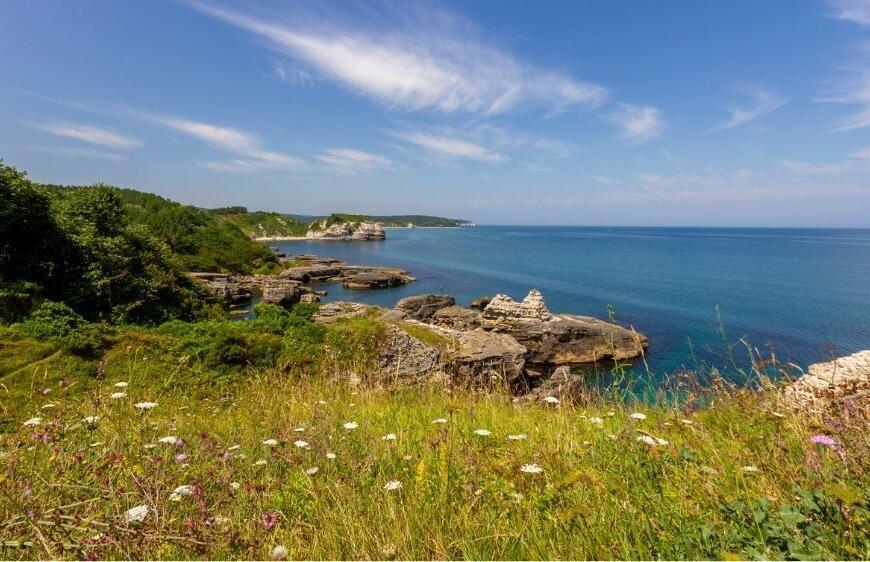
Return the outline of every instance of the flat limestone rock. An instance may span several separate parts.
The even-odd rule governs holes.
[[[403,298],[396,303],[395,309],[404,313],[408,317],[419,321],[426,322],[430,321],[434,314],[442,309],[455,305],[455,298],[445,295],[430,295],[418,295]]]
[[[387,326],[387,338],[381,346],[378,358],[381,375],[406,379],[419,378],[438,369],[440,363],[440,354],[438,350],[431,346],[422,342],[396,326]]]
[[[343,283],[344,287],[350,289],[374,289],[394,287],[406,284],[414,280],[405,274],[383,270],[381,271],[373,271],[358,273],[347,278]]]
[[[493,377],[510,382],[516,381],[522,376],[527,349],[509,335],[493,333],[479,329],[460,333],[457,338],[459,344],[457,348],[450,351],[446,369],[459,381],[470,381],[487,382]]]
[[[783,398],[787,404],[800,409],[811,409],[824,408],[832,403],[851,398],[864,401],[870,400],[870,350],[864,350],[853,354],[827,362],[810,365],[806,374],[783,390]]]

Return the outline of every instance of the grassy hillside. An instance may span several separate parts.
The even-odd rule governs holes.
[[[855,409],[818,418],[784,409],[771,389],[757,392],[722,389],[682,405],[633,403],[605,393],[591,393],[581,405],[516,405],[505,395],[428,385],[409,387],[373,370],[371,361],[382,331],[374,320],[341,321],[328,327],[311,324],[304,307],[290,314],[270,307],[253,322],[172,323],[156,329],[120,328],[101,357],[86,360],[8,329],[0,330],[0,380],[2,387],[0,542],[4,558],[270,558],[275,547],[284,547],[289,558],[457,559],[606,558],[640,559],[863,558],[870,556],[870,480],[866,413]],[[811,436],[822,433],[836,438],[835,447],[814,444]]]
[[[380,222],[385,226],[392,227],[404,227],[411,223],[417,227],[452,227],[461,226],[461,223],[469,222],[462,219],[453,219],[433,216],[421,215],[392,215],[390,216],[371,216],[372,220]]]
[[[257,212],[225,213],[220,213],[219,218],[236,226],[251,238],[266,237],[284,237],[303,236],[307,233],[309,223],[300,221],[288,216],[273,212],[255,211]]]

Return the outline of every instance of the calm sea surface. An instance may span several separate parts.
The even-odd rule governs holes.
[[[607,317],[610,304],[618,321],[649,336],[649,366],[658,374],[696,366],[697,359],[723,350],[723,340],[718,332],[720,319],[731,342],[743,336],[763,353],[776,352],[778,358],[804,367],[816,361],[870,347],[870,230],[535,227],[490,227],[439,229],[390,229],[384,242],[286,242],[270,243],[289,253],[314,253],[356,264],[389,265],[405,268],[419,281],[402,287],[377,291],[347,291],[339,285],[329,285],[326,300],[351,300],[389,306],[404,296],[426,293],[451,294],[463,305],[480,296],[503,293],[520,300],[532,287],[541,290],[551,311]]]

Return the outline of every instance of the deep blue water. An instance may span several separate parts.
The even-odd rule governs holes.
[[[746,229],[582,227],[491,227],[443,229],[390,229],[384,242],[288,242],[270,243],[289,253],[310,253],[339,258],[354,264],[391,265],[405,268],[419,281],[402,287],[377,291],[347,291],[339,285],[324,286],[330,292],[326,300],[352,300],[390,306],[404,296],[426,293],[451,294],[463,305],[482,295],[504,293],[520,300],[532,287],[541,290],[551,311],[606,317],[611,304],[617,320],[649,336],[649,364],[655,374],[696,367],[696,360],[708,350],[723,350],[716,310],[731,341],[744,336],[764,354],[774,350],[778,358],[805,367],[810,363],[870,347],[870,229]]]

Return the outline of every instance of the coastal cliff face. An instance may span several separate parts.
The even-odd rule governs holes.
[[[306,239],[321,240],[358,241],[384,240],[386,235],[381,223],[373,222],[344,222],[329,224],[328,218],[323,220],[314,222],[306,233]]]

